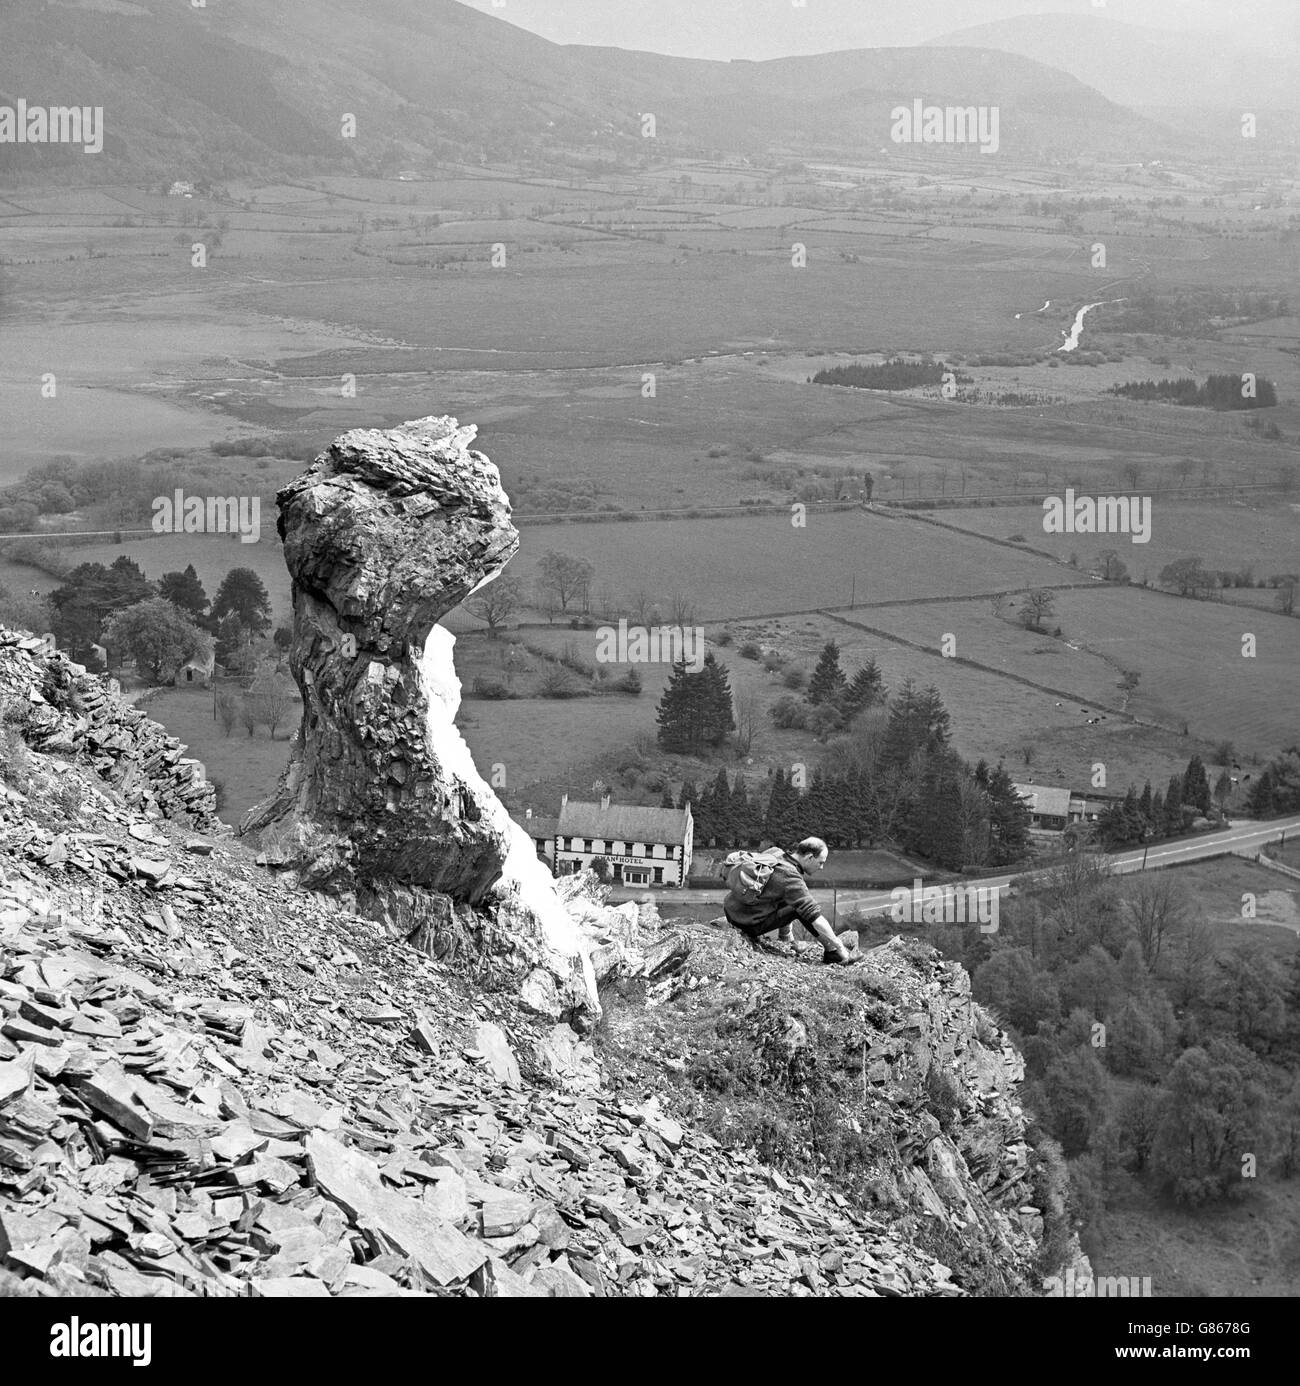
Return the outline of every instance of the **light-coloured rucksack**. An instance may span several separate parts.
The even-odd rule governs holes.
[[[740,903],[751,904],[758,900],[770,878],[775,866],[785,856],[781,849],[775,848],[759,853],[747,850],[740,850],[730,853],[721,864],[720,877],[726,883],[729,894]]]

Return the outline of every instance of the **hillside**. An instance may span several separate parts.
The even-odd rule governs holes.
[[[71,100],[105,109],[104,153],[92,159],[63,145],[0,145],[0,172],[67,178],[288,177],[329,169],[395,170],[432,159],[544,158],[595,150],[628,163],[645,157],[640,114],[656,115],[656,152],[762,152],[776,146],[795,156],[873,151],[888,138],[890,108],[919,99],[931,104],[1000,105],[1002,153],[1019,159],[1178,146],[1178,135],[1124,111],[1076,80],[1024,57],[988,52],[973,69],[966,52],[920,48],[858,51],[756,63],[721,63],[555,44],[449,0],[289,1],[271,8],[245,0],[195,10],[160,0],[97,4],[47,0],[7,12],[0,61],[0,98],[52,105]],[[356,116],[355,138],[341,135],[345,112]]]
[[[588,875],[555,882],[525,846],[518,857],[504,811],[474,770],[451,722],[459,690],[436,637],[418,665],[406,639],[474,575],[499,569],[513,543],[495,472],[448,420],[424,420],[389,433],[349,433],[281,496],[295,590],[294,668],[310,704],[282,791],[259,812],[261,850],[214,822],[209,794],[171,792],[182,752],[98,679],[20,633],[0,631],[0,1288],[19,1294],[582,1296],[1030,1294],[1068,1263],[1088,1273],[1070,1233],[1060,1152],[1034,1140],[1017,1095],[1024,1062],[993,1019],[971,1000],[968,975],[924,944],[893,938],[845,973],[745,950],[706,922],[667,929],[650,906],[610,908]],[[389,541],[430,565],[426,593],[395,605],[376,592],[377,625],[357,601],[390,558]],[[319,632],[341,618],[370,647],[359,661]],[[351,546],[352,569],[312,569],[329,544]],[[386,505],[411,519],[406,539],[370,521]],[[373,779],[358,756],[376,754],[387,772]],[[335,697],[350,672],[360,679],[351,697]]]
[[[1222,110],[1297,109],[1296,83],[1300,75],[1300,45],[1295,32],[1270,34],[1267,52],[1249,31],[1218,34],[1211,43],[1199,35],[1165,32],[1086,13],[1082,14],[1030,14],[964,28],[929,41],[925,47],[984,49],[1019,55],[1065,72],[1119,104],[1136,109],[1171,108],[1217,108]]]

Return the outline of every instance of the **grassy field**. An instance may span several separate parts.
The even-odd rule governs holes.
[[[1290,965],[1300,940],[1300,880],[1291,888],[1285,876],[1236,856],[1227,856],[1170,868],[1186,887],[1203,916],[1215,926],[1220,952],[1247,946],[1260,946],[1283,967]],[[1242,897],[1247,891],[1256,897],[1257,917],[1253,920],[1242,919]]]
[[[1057,218],[1013,199],[1051,191],[1030,169],[985,176],[972,191],[955,172],[921,186],[917,168],[867,161],[849,177],[872,179],[870,196],[810,186],[776,206],[758,169],[741,176],[745,201],[720,200],[722,173],[698,161],[587,186],[491,173],[413,181],[335,178],[230,187],[228,201],[179,203],[136,188],[0,189],[0,224],[9,234],[0,404],[11,423],[0,478],[50,455],[99,456],[283,428],[327,439],[345,428],[447,411],[475,424],[520,512],[543,481],[631,510],[783,499],[820,469],[872,472],[878,498],[1062,488],[1074,477],[1099,487],[1133,464],[1144,479],[1267,472],[1296,452],[1246,435],[1238,417],[1131,404],[1103,394],[1115,382],[1184,371],[1260,369],[1278,381],[1283,403],[1272,415],[1294,437],[1300,322],[1283,318],[1201,340],[1110,334],[1100,313],[1083,337],[1113,357],[1096,366],[972,363],[997,352],[1050,352],[1078,303],[1098,296],[1098,280]],[[1241,612],[1089,588],[1087,539],[1047,540],[1039,513],[975,507],[934,512],[969,535],[901,515],[822,513],[812,504],[805,529],[787,518],[541,525],[524,520],[516,572],[528,580],[552,547],[592,561],[595,591],[619,605],[641,590],[662,606],[679,591],[706,623],[857,602],[849,618],[927,646],[952,630],[961,655],[1110,706],[1116,664],[1143,671],[1134,712],[1192,730],[1188,739],[1115,719],[1087,727],[1081,705],[819,618],[772,622],[763,638],[809,666],[826,638],[877,656],[892,687],[909,673],[945,693],[964,754],[1007,757],[1022,777],[1075,780],[1101,758],[1136,779],[1164,777],[1209,736],[1268,750],[1290,731],[1279,697],[1296,652],[1288,627],[1261,613],[1259,660],[1234,665],[1227,651]],[[1101,182],[1096,189],[1125,202],[1122,214],[1088,213],[1088,233],[1107,239],[1111,285],[1164,265],[1180,286],[1300,285],[1283,245],[1284,221],[1228,189],[1202,216],[1162,222],[1164,192]],[[623,754],[651,730],[662,671],[648,670],[642,698],[465,705],[474,750],[526,782]],[[1198,551],[1208,563],[1285,563],[1298,521],[1287,501],[1244,510],[1161,502],[1143,565]],[[1032,408],[991,408],[807,383],[820,366],[920,349],[961,362],[982,391],[1019,390],[1064,402]],[[211,595],[230,566],[252,566],[268,585],[278,621],[287,618],[289,591],[270,513],[259,545],[175,535],[129,546],[151,577],[193,561]],[[1056,600],[1066,646],[995,623],[977,593],[1078,582]],[[762,723],[752,762],[756,772],[816,755],[810,741]],[[733,687],[771,705],[781,682],[730,653]],[[224,237],[202,273],[189,264],[189,241],[220,218]],[[1019,530],[1058,561],[987,542]],[[48,590],[49,579],[5,567],[0,582]],[[58,398],[41,400],[36,378],[57,366]],[[469,642],[460,651],[466,684],[479,670]],[[103,544],[74,557],[109,560],[120,550]],[[808,247],[807,268],[790,263],[793,240]],[[490,265],[494,243],[506,244],[506,265]]]
[[[238,724],[229,738],[223,735],[220,723],[214,719],[211,690],[175,690],[150,697],[143,710],[188,745],[190,755],[203,762],[208,778],[222,782],[226,800],[219,816],[228,823],[237,824],[244,813],[273,790],[287,762],[290,750],[289,736],[297,728],[301,706],[296,701],[275,740],[271,740],[262,726],[251,739]]]
[[[1054,617],[1044,620],[1045,632],[1029,632],[1014,618],[1021,599],[1010,598],[1003,616],[994,616],[990,601],[954,601],[839,611],[839,615],[921,645],[937,654],[945,637],[952,636],[956,656],[1062,691],[1109,709],[1117,709],[1120,701],[1116,689],[1117,670],[1099,655],[1070,647],[1068,631],[1060,638],[1053,637]],[[1079,718],[1098,715],[1095,707],[1075,704],[1067,696],[1068,712]]]
[[[795,528],[787,516],[767,515],[746,519],[673,520],[664,522],[552,525],[524,529],[517,567],[530,578],[541,555],[553,548],[593,563],[596,587],[609,580],[624,594],[642,586],[662,599],[680,590],[694,600],[701,621],[733,620],[774,612],[847,605],[853,589],[860,604],[926,596],[962,596],[970,592],[1086,580],[1043,558],[990,548],[981,541],[866,512],[819,512],[810,505],[806,527]]]
[[[1044,534],[1042,506],[944,509],[931,512],[936,520],[972,532],[1005,540],[1016,533],[1024,536],[1028,546],[1051,553],[1062,563],[1077,553],[1081,571],[1090,570],[1102,549],[1116,549],[1135,582],[1146,576],[1153,583],[1166,565],[1179,558],[1199,556],[1207,569],[1235,572],[1250,564],[1257,578],[1267,578],[1271,573],[1294,571],[1300,551],[1300,506],[1279,502],[1275,496],[1263,501],[1184,501],[1162,497],[1153,498],[1151,537],[1146,544],[1133,544],[1128,536],[1064,535]],[[1248,589],[1232,588],[1223,594],[1233,601],[1248,596]],[[1258,599],[1271,603],[1275,593],[1266,590]]]
[[[879,665],[887,688],[895,691],[908,676],[921,687],[934,683],[953,717],[953,746],[970,761],[1004,759],[1014,780],[1086,786],[1097,761],[1106,765],[1110,785],[1164,783],[1197,749],[1208,762],[1213,759],[1210,746],[1150,726],[1138,726],[1110,714],[1106,721],[1089,726],[1081,707],[1024,685],[941,657],[938,648],[923,652],[821,616],[744,624],[742,638],[752,637],[810,672],[823,645],[833,639],[840,647],[842,665],[850,674],[870,657]],[[879,611],[847,613],[875,625]],[[780,694],[779,678],[771,678],[771,698]],[[803,738],[803,754],[809,754],[809,741]],[[748,662],[733,660],[733,668]]]
[[[1056,620],[1068,638],[1122,668],[1138,670],[1143,678],[1129,710],[1171,724],[1186,720],[1194,737],[1232,740],[1240,749],[1270,755],[1296,739],[1295,708],[1277,693],[1291,682],[1300,656],[1300,623],[1268,612],[1247,612],[1222,604],[1190,601],[1136,588],[1098,588],[1088,591],[1058,593]],[[1254,658],[1243,657],[1243,636],[1249,632],[1257,638]]]

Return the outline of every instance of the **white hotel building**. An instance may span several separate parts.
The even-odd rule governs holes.
[[[536,843],[539,856],[556,875],[576,873],[602,858],[609,864],[615,883],[636,886],[684,886],[691,867],[693,824],[690,806],[680,809],[612,804],[607,794],[599,804],[570,802],[565,794],[558,818],[534,817],[530,811],[519,821]]]

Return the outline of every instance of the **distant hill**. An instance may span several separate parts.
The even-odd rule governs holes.
[[[640,114],[656,115],[658,151],[765,153],[775,148],[797,157],[873,152],[888,142],[890,108],[919,98],[928,104],[999,106],[1001,154],[1019,160],[1175,150],[1184,136],[1117,106],[1078,80],[1022,55],[927,47],[859,50],[754,63],[703,61],[555,43],[449,0],[227,0],[197,9],[166,0],[32,0],[4,10],[0,68],[0,103],[103,105],[106,131],[104,157],[36,146],[0,145],[0,172],[59,164],[83,179],[130,173],[143,178],[277,176],[339,167],[386,173],[431,157],[479,160],[563,153],[590,146],[632,162],[645,153]],[[971,149],[926,146],[937,157],[973,157]],[[346,112],[357,117],[356,139],[339,137]]]
[[[1292,31],[1263,34],[1249,30],[1212,36],[1169,33],[1119,22],[1096,14],[1031,14],[962,29],[927,42],[926,47],[990,49],[1029,58],[1068,73],[1117,103],[1137,109],[1300,109],[1300,26],[1293,24]]]

